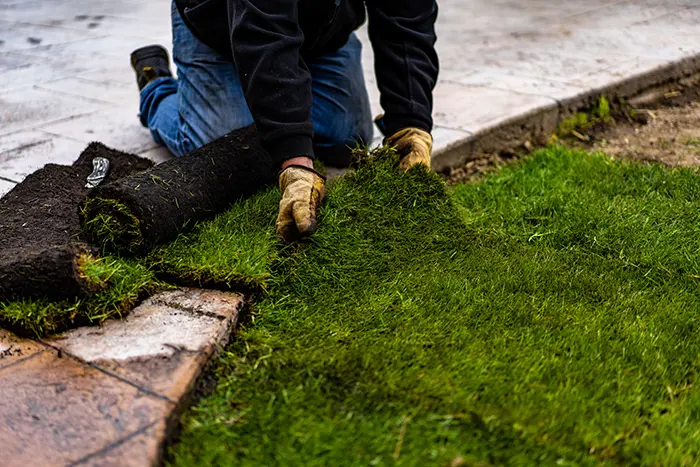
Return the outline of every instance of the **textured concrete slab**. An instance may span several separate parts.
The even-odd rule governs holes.
[[[68,62],[48,57],[29,56],[20,52],[0,52],[0,92],[6,92],[21,89],[29,89],[36,84],[49,82],[89,71],[88,63],[82,62]]]
[[[556,108],[556,101],[552,98],[497,89],[484,87],[463,85],[443,82],[436,89],[434,93],[435,106],[440,110],[434,111],[434,118],[438,124],[450,128],[457,129],[473,133],[487,129],[534,109]]]
[[[48,163],[55,163],[68,165],[77,159],[82,150],[86,148],[86,143],[65,138],[38,131],[23,131],[6,135],[0,136],[0,148],[8,147],[8,149],[0,150],[0,176],[13,181],[20,182],[28,175]]]
[[[625,95],[699,69],[700,35],[700,6],[693,0],[603,0],[577,1],[442,0],[437,27],[441,74],[435,95],[435,167],[462,163],[462,156],[480,148],[491,147],[507,132],[493,133],[526,117],[536,117],[541,124],[531,125],[538,133],[547,129],[552,118],[552,102],[563,111],[555,120],[565,118],[571,110],[588,105],[593,96],[603,93]],[[170,1],[57,0],[53,2],[1,0],[0,41],[0,102],[13,113],[11,121],[0,115],[0,135],[21,130],[47,130],[58,137],[85,142],[95,138],[118,148],[139,152],[160,161],[167,158],[163,150],[156,150],[148,134],[136,121],[137,97],[133,75],[128,65],[128,55],[134,48],[151,42],[170,45]],[[363,63],[374,115],[382,112],[373,72],[373,55],[365,27],[358,33],[364,44]],[[540,137],[517,129],[520,139],[531,140]],[[22,152],[17,158],[33,157],[34,153]],[[6,97],[11,90],[23,92]],[[630,85],[639,76],[640,85]],[[86,68],[85,56],[91,56]],[[518,142],[509,136],[509,144]],[[375,135],[375,145],[382,139]]]
[[[66,355],[61,356],[56,350],[39,353],[17,364],[0,369],[0,377],[4,383],[0,386],[0,436],[3,440],[3,465],[10,466],[43,465],[68,465],[84,457],[85,451],[109,446],[120,439],[165,417],[174,404],[163,399],[146,393],[130,384],[123,382]]]
[[[552,98],[556,100],[565,98],[588,90],[585,85],[572,82],[565,83],[546,78],[535,77],[518,74],[517,70],[506,70],[498,68],[483,67],[474,72],[454,73],[449,77],[444,77],[442,81],[484,88],[488,88]],[[600,72],[594,72],[594,76],[599,76]]]
[[[141,124],[138,117],[138,106],[130,107],[120,106],[98,112],[76,117],[72,119],[38,126],[39,130],[86,143],[93,141],[99,141],[110,147],[128,152],[137,153],[149,150],[158,146],[153,140],[148,129],[144,128]]]
[[[18,51],[31,49],[40,45],[47,46],[74,41],[86,38],[88,35],[83,32],[50,26],[25,23],[0,21],[0,39],[3,43],[0,47],[0,51]],[[4,12],[3,18],[7,17]]]
[[[84,327],[38,342],[20,338],[0,329],[0,436],[3,440],[3,466],[44,465],[146,466],[157,463],[169,429],[186,403],[198,376],[216,351],[226,343],[244,305],[244,299],[241,295],[209,290],[179,289],[154,296],[133,310],[126,319],[106,321],[101,327]]]
[[[164,432],[166,428],[162,423],[149,426],[132,433],[129,437],[123,439],[116,443],[105,448],[90,454],[72,464],[74,467],[141,467],[145,465],[153,465],[144,463],[144,459],[159,459],[161,446],[154,441],[158,439],[160,433]]]
[[[9,191],[17,184],[15,183],[7,180],[1,179],[0,180],[0,196],[2,196]]]
[[[54,80],[50,82],[38,85],[39,89],[46,90],[76,97],[77,98],[85,98],[131,109],[131,120],[135,119],[134,115],[137,113],[132,109],[138,109],[139,101],[139,94],[137,90],[131,82],[127,85],[116,85],[92,80],[75,76],[71,76],[66,78]]]
[[[63,119],[70,119],[89,114],[104,108],[104,105],[85,99],[77,99],[72,97],[59,95],[52,92],[31,88],[29,89],[21,89],[0,94],[0,136],[22,130],[34,129],[43,124]]]

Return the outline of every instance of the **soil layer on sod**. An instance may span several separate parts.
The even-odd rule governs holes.
[[[199,221],[209,219],[225,210],[238,200],[273,182],[276,171],[271,160],[262,147],[254,125],[232,132],[182,157],[169,160],[150,169],[98,187],[90,193],[81,212],[83,227],[85,231],[95,243],[110,250],[145,253],[157,245],[173,239],[180,233],[189,230]]]
[[[85,283],[80,271],[84,266],[80,261],[89,261],[97,252],[81,239],[78,212],[79,206],[87,194],[86,179],[93,169],[92,160],[96,157],[105,157],[111,162],[107,180],[115,180],[133,172],[145,170],[153,163],[140,157],[110,149],[99,143],[91,143],[72,166],[49,164],[30,175],[0,200],[0,301],[12,298],[49,298],[58,299],[84,296],[90,285]]]
[[[81,238],[78,210],[87,193],[86,179],[93,169],[92,161],[96,157],[105,157],[111,162],[106,180],[115,180],[135,172],[144,170],[152,166],[152,162],[137,156],[110,149],[99,143],[91,143],[81,154],[72,166],[49,164],[30,175],[0,200],[0,325],[21,334],[35,335],[62,329],[68,326],[91,322],[128,309],[145,289],[154,283],[152,273],[142,266],[110,258],[98,258],[98,251]]]
[[[696,377],[700,344],[694,336],[700,304],[700,184],[695,171],[619,162],[602,155],[551,148],[485,178],[481,183],[459,185],[448,191],[436,175],[417,169],[402,175],[389,156],[329,184],[328,198],[319,219],[319,230],[310,243],[280,250],[272,261],[266,289],[257,298],[253,315],[215,364],[216,388],[184,415],[182,436],[169,453],[172,465],[502,465],[693,464],[699,461]],[[212,221],[187,239],[196,246],[217,237],[224,252],[231,241],[224,230],[228,224]],[[276,209],[276,197],[257,196],[244,209],[262,212]],[[243,235],[260,242],[257,230],[242,226],[231,250],[236,251]],[[231,219],[246,217],[241,203],[225,214]],[[187,264],[198,264],[193,253]]]

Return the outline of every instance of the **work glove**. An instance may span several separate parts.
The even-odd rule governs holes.
[[[301,238],[309,236],[315,232],[317,225],[317,215],[325,194],[325,177],[309,167],[297,165],[290,165],[279,174],[279,186],[282,193],[276,225],[277,236],[285,243],[290,243]]]
[[[416,128],[409,127],[403,129],[384,139],[384,145],[394,147],[400,158],[400,168],[404,170],[409,170],[410,168],[419,164],[423,164],[430,170],[431,164],[432,136],[426,131]]]

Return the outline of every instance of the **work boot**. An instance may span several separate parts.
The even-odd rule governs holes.
[[[131,55],[131,64],[136,73],[136,77],[139,90],[142,90],[148,83],[157,78],[162,77],[173,77],[169,67],[169,59],[166,49],[158,45],[151,45],[134,50]]]

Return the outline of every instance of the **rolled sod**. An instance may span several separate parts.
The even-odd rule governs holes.
[[[236,200],[249,195],[274,181],[276,168],[262,146],[254,125],[232,132],[182,157],[169,160],[150,169],[98,187],[90,192],[81,210],[81,220],[84,231],[93,242],[109,250],[145,253],[157,245],[173,239],[179,234],[190,229],[199,221],[209,219],[229,208]]]
[[[81,238],[78,210],[87,193],[86,180],[92,171],[92,160],[96,157],[104,157],[110,161],[110,168],[106,180],[115,180],[134,172],[144,170],[153,165],[150,161],[137,156],[110,149],[99,143],[91,143],[81,154],[72,166],[48,164],[30,175],[0,199],[0,301],[13,299],[40,298],[60,299],[84,296],[96,287],[83,273],[88,262],[96,259],[97,251]]]

